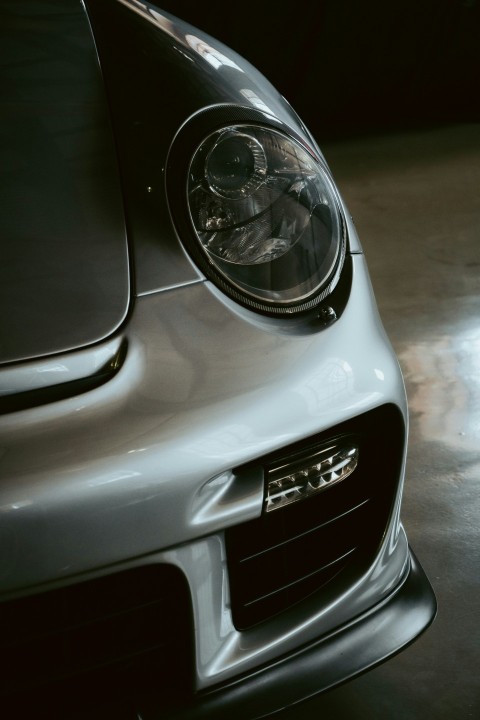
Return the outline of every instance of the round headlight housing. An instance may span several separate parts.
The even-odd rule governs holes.
[[[178,131],[169,150],[165,178],[170,213],[179,237],[197,267],[226,294],[245,306],[268,315],[299,315],[303,317],[329,297],[329,304],[335,300],[337,318],[348,294],[350,266],[344,263],[346,256],[346,226],[337,192],[325,164],[305,140],[277,119],[255,109],[234,105],[215,105],[194,114]]]
[[[239,124],[220,128],[206,136],[194,151],[188,172],[187,195],[189,213],[199,248],[215,280],[231,295],[260,310],[288,313],[305,310],[318,304],[332,288],[341,267],[345,252],[344,227],[334,187],[324,167],[295,139],[275,129],[255,125]]]

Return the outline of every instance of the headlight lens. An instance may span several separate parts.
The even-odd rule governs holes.
[[[190,164],[187,193],[191,220],[202,251],[210,264],[233,291],[237,290],[251,304],[264,308],[280,306],[287,312],[313,305],[320,301],[337,273],[344,257],[344,240],[343,225],[333,186],[324,169],[297,141],[275,130],[249,125],[234,125],[212,132],[196,149]]]

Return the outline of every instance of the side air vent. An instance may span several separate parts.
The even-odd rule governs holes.
[[[361,416],[263,460],[266,486],[264,512],[260,518],[229,529],[226,534],[233,620],[238,629],[245,629],[266,620],[317,591],[320,604],[332,588],[337,594],[362,574],[373,560],[381,542],[388,522],[397,486],[403,453],[404,431],[402,416],[395,407],[388,405]],[[272,503],[280,509],[271,511]]]

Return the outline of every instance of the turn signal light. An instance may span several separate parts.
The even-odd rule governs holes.
[[[335,485],[342,481],[354,471],[358,463],[359,449],[354,443],[343,446],[333,445],[322,449],[306,457],[267,470],[267,485],[264,506],[265,511],[269,512],[278,509],[295,502],[306,499]]]

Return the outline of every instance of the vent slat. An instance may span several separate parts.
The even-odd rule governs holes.
[[[319,525],[307,530],[302,533],[293,536],[274,545],[269,546],[258,552],[239,559],[239,563],[245,563],[264,554],[282,547],[285,546],[298,539],[302,539],[331,524],[347,516],[351,516],[354,512],[365,506],[370,500],[369,498],[342,513]]]
[[[287,584],[278,588],[271,592],[261,596],[249,602],[245,602],[245,607],[251,606],[266,599],[271,597],[276,594],[290,590],[302,583],[312,578],[321,574],[346,560],[351,555],[355,552],[356,548],[353,548],[343,555],[318,569]]]

